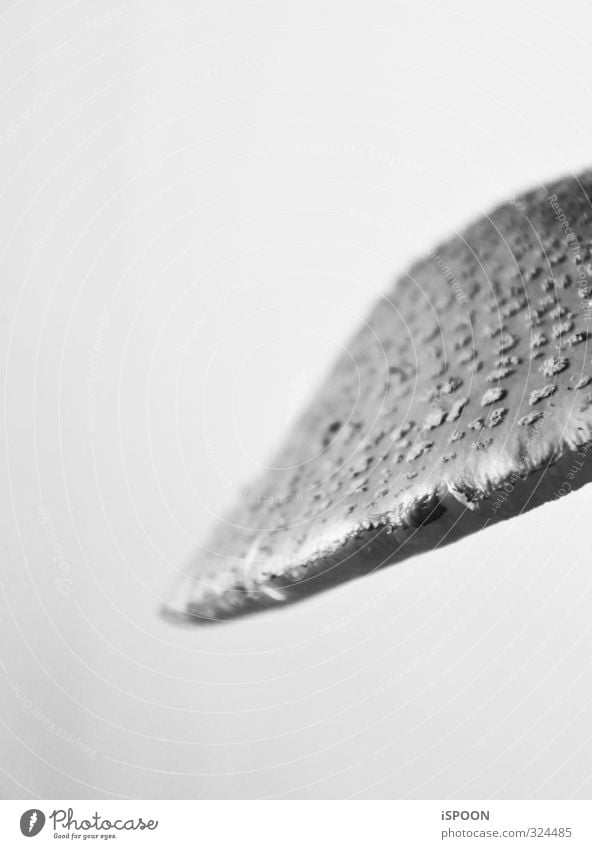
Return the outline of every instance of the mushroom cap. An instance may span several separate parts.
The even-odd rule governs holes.
[[[592,316],[592,171],[530,192],[496,209],[416,262],[377,303],[262,476],[218,525],[174,589],[165,614],[194,622],[212,622],[282,605],[457,539],[576,489],[591,480],[592,464],[587,456],[592,434],[592,350],[589,341]]]

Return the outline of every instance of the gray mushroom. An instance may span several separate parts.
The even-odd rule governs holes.
[[[391,293],[381,298],[270,465],[274,468],[250,488],[257,497],[241,501],[217,527],[176,588],[164,611],[170,616],[198,623],[212,622],[286,604],[455,540],[577,489],[590,480],[592,467],[588,454],[592,432],[592,351],[589,342],[592,317],[592,172],[532,191],[494,211],[414,264],[396,283]]]

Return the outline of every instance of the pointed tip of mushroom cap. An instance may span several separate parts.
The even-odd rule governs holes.
[[[526,194],[513,203],[503,205],[414,264],[389,296],[382,297],[288,438],[269,472],[252,487],[262,498],[241,502],[214,530],[206,546],[176,586],[165,614],[178,620],[207,623],[281,606],[464,536],[569,492],[592,479],[588,448],[592,434],[592,323],[592,172]]]

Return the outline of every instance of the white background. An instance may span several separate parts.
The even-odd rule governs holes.
[[[0,19],[1,365],[2,381],[0,667],[0,788],[4,797],[98,798],[148,797],[587,798],[592,788],[589,490],[458,544],[275,614],[217,628],[181,629],[158,618],[159,603],[219,515],[257,472],[374,299],[413,258],[499,201],[523,188],[592,165],[592,9],[585,2],[379,2],[284,0],[237,2],[4,2]]]

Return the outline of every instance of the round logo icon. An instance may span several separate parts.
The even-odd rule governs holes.
[[[20,828],[23,835],[29,837],[36,836],[43,828],[45,824],[45,815],[40,809],[30,809],[23,813],[20,819]]]

